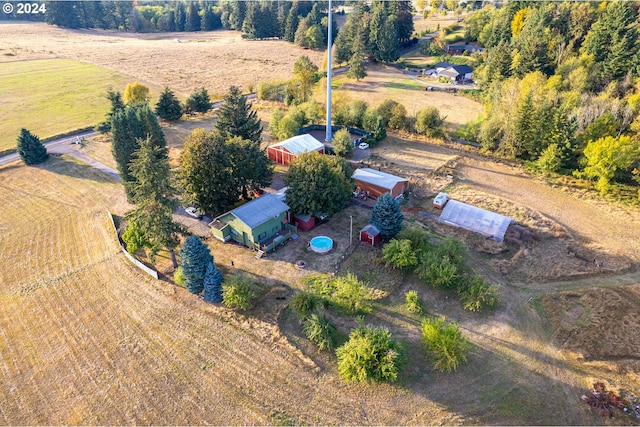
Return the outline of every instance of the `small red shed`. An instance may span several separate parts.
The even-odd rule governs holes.
[[[294,223],[298,229],[305,231],[309,231],[315,227],[315,217],[307,215],[295,215],[294,218]]]
[[[360,230],[360,241],[373,245],[379,243],[380,239],[380,232],[373,224],[368,224]]]

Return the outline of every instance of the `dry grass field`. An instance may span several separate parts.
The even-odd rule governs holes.
[[[438,108],[441,115],[445,116],[445,126],[455,128],[474,120],[483,110],[482,104],[469,98],[450,93],[435,91],[424,91],[425,85],[410,78],[394,68],[380,65],[367,65],[367,76],[359,82],[353,79],[349,79],[343,74],[333,79],[333,94],[334,98],[362,100],[373,106],[379,105],[386,99],[392,99],[404,105],[408,115],[413,116],[421,109],[432,106]],[[317,91],[316,100],[323,103],[326,98],[326,88],[321,86]]]
[[[90,30],[67,30],[40,23],[0,23],[0,63],[35,59],[68,58],[110,69],[130,76],[132,81],[155,84],[161,87],[168,86],[186,98],[197,87],[205,86],[213,97],[218,97],[225,93],[230,85],[236,85],[244,90],[262,80],[291,78],[294,63],[301,55],[307,55],[314,63],[321,65],[322,52],[300,48],[284,41],[256,41],[242,40],[240,32],[232,31],[199,32],[189,33],[133,34],[112,31]],[[181,43],[174,42],[177,37]]]

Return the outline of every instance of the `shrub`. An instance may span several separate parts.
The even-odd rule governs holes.
[[[342,128],[335,133],[333,141],[333,145],[335,154],[342,157],[347,157],[352,153],[353,149],[353,143],[349,132],[346,128]]]
[[[188,113],[196,112],[201,113],[205,113],[211,109],[211,103],[209,95],[207,91],[204,87],[202,87],[194,91],[185,102],[184,110]]]
[[[409,128],[406,109],[403,105],[397,104],[392,108],[390,118],[388,122],[388,126],[393,129],[402,130],[406,130]]]
[[[398,105],[398,102],[390,99],[386,99],[377,107],[377,111],[382,118],[385,126],[389,126],[389,122],[391,118],[393,109]]]
[[[386,130],[384,120],[382,116],[376,109],[369,107],[365,112],[362,119],[362,128],[367,131],[371,133],[375,141],[378,142],[382,140],[387,137]]]
[[[297,293],[292,299],[291,305],[301,319],[307,318],[315,309],[318,303],[318,297],[312,294],[304,292]]]
[[[284,90],[285,82],[279,81],[263,81],[258,83],[257,90],[257,95],[259,99],[264,100],[278,101],[282,101],[284,96]]]
[[[415,252],[412,247],[410,240],[404,239],[400,240],[396,239],[392,239],[388,244],[384,245],[383,250],[383,258],[387,266],[391,266],[394,268],[406,268],[418,265],[418,259]]]
[[[469,280],[465,288],[460,291],[460,296],[463,307],[466,310],[478,312],[487,309],[493,309],[499,304],[499,295],[498,286],[489,284],[484,278],[477,276],[472,276]]]
[[[223,297],[223,304],[228,307],[241,310],[248,310],[252,305],[252,301],[255,295],[251,288],[251,283],[249,278],[242,274],[237,273],[228,277],[222,285]]]
[[[408,291],[405,295],[405,303],[407,310],[412,313],[421,314],[423,311],[422,301],[420,299],[417,292],[414,290]]]
[[[435,319],[425,319],[422,323],[422,341],[425,347],[428,356],[432,362],[435,369],[451,372],[456,370],[461,362],[466,362],[466,354],[470,346],[468,341],[461,333],[457,324],[453,323],[445,324],[445,317]]]
[[[387,328],[375,327],[369,325],[357,328],[351,331],[348,342],[336,350],[339,374],[344,381],[365,382],[374,381],[378,382],[387,381],[395,381],[402,365],[403,350],[400,344],[391,339],[391,334]]]
[[[431,137],[440,138],[444,136],[444,131],[443,127],[444,121],[444,117],[441,117],[437,108],[433,107],[429,107],[419,110],[415,124],[416,132]]]
[[[344,311],[350,314],[367,313],[371,311],[371,290],[352,273],[347,273],[347,276],[339,277],[334,280],[335,284],[335,290],[332,296],[332,301],[340,308]]]
[[[315,344],[316,344],[319,350],[329,350],[334,349],[336,328],[334,324],[324,315],[313,314],[305,320],[303,327],[303,331],[309,340]]]
[[[435,288],[450,289],[457,287],[459,282],[460,275],[458,266],[451,258],[439,256],[437,252],[428,252],[423,255],[417,270],[419,277]]]
[[[182,287],[185,287],[185,281],[183,273],[182,267],[178,267],[174,272],[174,280],[176,284]]]

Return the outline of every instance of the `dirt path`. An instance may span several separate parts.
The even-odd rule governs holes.
[[[601,246],[607,251],[626,256],[637,261],[640,257],[640,219],[637,211],[622,211],[614,206],[606,205],[598,206],[592,202],[580,199],[532,179],[513,167],[478,158],[465,156],[461,158],[456,168],[459,178],[471,187],[489,193],[494,194],[538,211],[562,225],[577,241],[590,246]]]

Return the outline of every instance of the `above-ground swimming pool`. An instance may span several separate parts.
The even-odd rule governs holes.
[[[333,245],[333,240],[326,236],[318,236],[311,239],[310,243],[310,247],[312,251],[319,253],[324,253],[328,252],[332,249]]]

